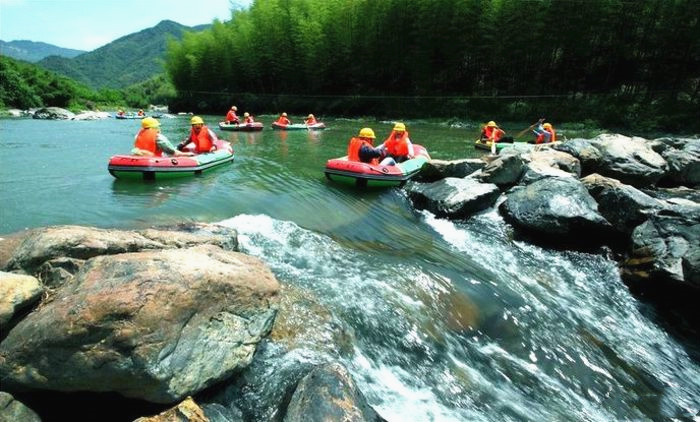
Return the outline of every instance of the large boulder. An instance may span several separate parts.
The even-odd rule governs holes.
[[[518,183],[525,169],[525,162],[521,154],[517,153],[502,153],[497,158],[486,165],[480,174],[474,176],[483,182],[495,184],[501,187],[509,187]]]
[[[669,185],[677,186],[700,187],[700,140],[692,139],[681,144],[679,148],[669,148],[661,153],[664,159],[668,162],[669,168],[668,174],[664,177],[663,182]]]
[[[463,178],[483,168],[486,164],[485,160],[477,159],[466,159],[449,161],[433,159],[422,167],[420,172],[413,180],[421,182],[432,182],[449,177]]]
[[[66,257],[78,260],[83,260],[98,256],[146,250],[181,248],[202,244],[214,244],[230,250],[237,249],[237,234],[234,230],[212,225],[193,225],[180,228],[180,230],[163,230],[149,229],[137,231],[113,230],[79,226],[57,226],[32,230],[22,234],[18,241],[14,237],[14,248],[6,262],[4,269],[8,271],[23,271],[29,274],[36,274],[41,266],[48,261]]]
[[[427,209],[437,216],[453,219],[464,219],[475,213],[493,206],[500,195],[500,189],[494,184],[482,183],[472,178],[446,178],[436,182],[427,184],[411,183],[406,187],[407,194],[416,209]]]
[[[33,410],[14,398],[11,394],[0,391],[0,421],[13,422],[15,421],[20,422],[41,422],[40,418]]]
[[[596,170],[599,174],[619,180],[624,183],[637,187],[644,187],[656,184],[668,171],[668,165],[664,158],[650,148],[645,139],[637,137],[629,137],[621,135],[604,134],[598,136],[590,141],[601,153],[602,157]]]
[[[684,289],[690,289],[696,293],[700,293],[700,207],[685,207],[681,213],[673,210],[666,210],[650,217],[647,221],[636,228],[632,235],[632,244],[630,256],[622,265],[622,274],[625,279],[637,283],[661,283]]]
[[[187,397],[187,398],[175,406],[154,416],[137,418],[134,422],[210,422],[204,411],[191,397]]]
[[[526,155],[525,158],[529,163],[536,163],[550,166],[550,167],[564,171],[578,178],[581,176],[581,166],[580,162],[577,158],[570,154],[552,149],[548,149],[548,150],[534,151]]]
[[[595,169],[599,167],[599,164],[602,159],[602,154],[596,147],[592,145],[590,141],[585,139],[576,138],[576,139],[567,140],[566,142],[556,143],[551,147],[555,150],[569,154],[578,159],[581,165],[581,174],[589,174],[595,171]]]
[[[0,326],[6,329],[8,323],[18,311],[28,307],[38,302],[44,290],[39,280],[32,276],[22,275],[0,271]]]
[[[664,203],[631,186],[626,185],[615,179],[605,177],[598,174],[592,174],[580,180],[598,204],[598,210],[617,231],[629,235],[640,224],[647,220],[650,215],[665,207]]]
[[[159,403],[174,402],[227,378],[250,363],[258,343],[271,329],[276,309],[275,303],[279,284],[270,271],[259,259],[212,245],[203,245],[198,247],[118,254],[89,259],[71,282],[59,287],[53,296],[16,325],[0,345],[0,378],[7,389],[32,389],[66,391],[116,392],[123,395]]]
[[[33,119],[58,120],[68,120],[74,118],[75,114],[69,111],[62,108],[56,107],[44,107],[46,108],[41,108],[35,111],[33,115]]]
[[[293,395],[284,418],[284,422],[343,421],[353,422],[374,421],[385,421],[382,417],[370,406],[345,367],[337,363],[329,363],[316,368],[301,380]]]
[[[594,234],[607,233],[610,228],[610,223],[597,211],[597,204],[580,181],[568,177],[564,178],[550,177],[532,183],[526,186],[519,186],[512,189],[508,193],[507,199],[500,205],[499,209],[504,218],[518,228],[535,235],[554,236],[563,242],[574,242],[578,240],[585,240]]]

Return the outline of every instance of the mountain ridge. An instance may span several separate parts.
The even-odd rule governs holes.
[[[86,51],[61,47],[53,44],[42,42],[27,40],[16,40],[8,41],[0,40],[0,54],[16,59],[26,61],[31,63],[35,63],[49,56],[58,56],[68,58],[72,58],[87,52]]]
[[[70,58],[52,55],[39,60],[36,64],[47,69],[69,77],[85,84],[95,89],[108,88],[118,89],[137,83],[142,82],[158,74],[163,73],[163,61],[169,39],[181,39],[188,30],[194,32],[209,28],[208,24],[189,27],[170,20],[163,20],[156,25],[121,37],[92,51]]]

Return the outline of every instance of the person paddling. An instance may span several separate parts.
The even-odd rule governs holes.
[[[218,139],[215,133],[205,126],[203,119],[199,116],[193,116],[191,120],[191,130],[189,135],[178,146],[178,150],[183,150],[187,144],[192,143],[194,144],[196,153],[204,153],[211,152],[216,150],[216,143]]]
[[[400,122],[396,122],[390,134],[381,146],[386,150],[387,156],[380,164],[385,165],[394,165],[415,157],[414,149],[407,130],[405,124]]]
[[[513,142],[513,138],[509,136],[505,136],[506,132],[497,125],[495,121],[489,121],[482,129],[479,140],[483,143],[493,143],[504,142],[511,143]]]
[[[238,117],[236,113],[237,109],[236,105],[232,106],[230,110],[228,111],[225,119],[227,124],[239,124],[240,122]]]
[[[135,137],[134,142],[134,147],[132,150],[132,155],[145,156],[155,156],[160,157],[165,153],[176,156],[192,156],[192,152],[182,152],[176,149],[164,135],[160,131],[160,123],[155,118],[147,117],[140,122],[142,127]]]
[[[544,122],[544,117],[538,121],[537,126],[533,131],[536,137],[531,143],[540,144],[554,142],[556,141],[556,133],[552,125],[549,123]]]
[[[376,148],[372,145],[376,137],[373,130],[370,128],[362,128],[357,136],[352,138],[348,144],[347,155],[349,161],[358,161],[375,165],[379,164],[379,159],[384,155],[384,151],[382,147]]]
[[[279,125],[286,126],[291,124],[291,121],[288,119],[286,111],[285,113],[284,111],[276,121],[275,123]]]

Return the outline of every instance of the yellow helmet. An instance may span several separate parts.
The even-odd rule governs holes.
[[[155,118],[151,117],[147,117],[143,119],[142,118],[141,124],[142,128],[157,128],[161,125],[160,124]]]
[[[204,122],[202,118],[198,116],[193,116],[191,119],[191,125],[202,124],[204,124]]]
[[[307,117],[307,119],[310,118],[314,118],[314,115],[313,114],[309,114]]]
[[[285,112],[284,111],[281,115],[284,117],[287,117],[287,113]]]
[[[497,123],[496,125],[495,121],[490,121],[485,125],[488,127],[497,127]]]
[[[549,123],[544,123],[543,126],[544,129],[552,129],[552,125]]]
[[[400,122],[396,122],[393,128],[394,131],[399,132],[405,132],[406,130],[405,124]]]
[[[245,112],[244,115],[244,117],[248,117],[251,115],[247,112]]]
[[[370,138],[375,139],[376,137],[373,130],[370,128],[362,128],[360,131],[358,136],[361,137],[366,138]]]
[[[232,110],[237,111],[237,107],[235,105],[231,107]]]

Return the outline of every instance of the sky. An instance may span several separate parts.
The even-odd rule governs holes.
[[[171,20],[187,26],[191,26],[211,23],[215,18],[224,21],[230,19],[232,8],[248,8],[253,0],[60,0],[0,0],[0,39],[7,42],[15,40],[26,40],[49,43],[59,47],[90,51],[126,35],[152,27],[163,20]]]

